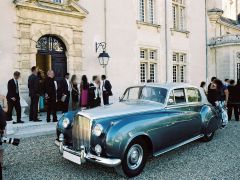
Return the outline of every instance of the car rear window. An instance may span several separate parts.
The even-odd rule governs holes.
[[[201,96],[199,90],[195,88],[188,88],[186,89],[188,101],[190,103],[196,102],[200,102],[201,100]]]
[[[175,89],[174,91],[175,103],[177,104],[186,103],[185,93],[183,88],[179,89]]]

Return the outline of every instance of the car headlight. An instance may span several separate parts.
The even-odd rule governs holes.
[[[65,129],[66,128],[68,127],[70,123],[69,119],[65,117],[63,120],[62,125]]]
[[[93,131],[92,131],[95,136],[99,137],[103,132],[103,126],[100,124],[96,124],[94,128],[93,127]]]

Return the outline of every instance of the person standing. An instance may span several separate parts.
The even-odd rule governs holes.
[[[45,86],[45,75],[43,71],[39,69],[38,73],[39,83],[39,90],[40,94],[39,101],[39,112],[44,111],[45,109],[45,102],[44,98]]]
[[[227,107],[228,109],[228,116],[229,120],[231,120],[232,114],[232,110],[234,110],[235,120],[238,121],[239,121],[239,116],[238,107],[236,103],[236,99],[237,93],[236,95],[237,91],[236,93],[235,81],[234,80],[230,80],[230,82],[228,86],[229,96]]]
[[[38,68],[35,66],[34,65],[31,69],[32,74],[29,76],[28,81],[29,95],[31,100],[30,109],[29,121],[32,121],[37,122],[42,121],[38,119],[38,106],[40,94],[39,80],[38,73]]]
[[[17,116],[17,122],[13,122],[14,124],[19,123],[24,123],[24,121],[21,121],[21,108],[20,101],[19,90],[19,86],[18,81],[20,77],[20,72],[16,71],[15,73],[14,71],[14,78],[8,81],[8,90],[7,95],[8,107],[7,120],[10,121],[12,120],[12,114],[13,108],[15,108]]]
[[[68,112],[69,104],[70,96],[71,88],[69,80],[70,74],[68,73],[66,73],[63,80],[61,84],[61,96],[62,106],[63,104],[62,109],[62,113],[64,113]]]
[[[101,105],[101,97],[100,82],[100,78],[99,80],[98,76],[93,76],[92,82],[90,83],[89,88],[89,107],[92,108],[96,107]]]
[[[72,92],[71,90],[72,102],[72,109],[73,111],[77,110],[79,102],[79,92],[77,80],[77,76],[75,75],[73,75],[71,79],[71,88]]]
[[[88,108],[89,104],[90,104],[90,106],[92,106],[93,106],[93,103],[92,104],[92,105],[91,104],[88,100],[89,100],[89,85],[88,80],[86,75],[83,75],[82,78],[82,80],[80,84],[80,107],[83,108]],[[94,97],[93,95],[92,101],[92,103],[94,98]]]
[[[222,118],[222,127],[224,128],[228,123],[228,116],[227,112],[226,107],[228,103],[229,96],[229,92],[227,88],[223,83],[222,81],[217,79],[217,80],[214,81],[215,85],[216,83],[216,100],[215,104],[220,110]]]
[[[239,94],[240,90],[240,80],[239,78],[235,87],[235,99],[236,107],[238,110],[239,113],[240,111],[240,92]],[[235,120],[238,121],[239,121],[239,117],[238,119]]]
[[[47,77],[45,81],[45,96],[47,103],[47,122],[50,122],[51,120],[51,113],[53,117],[53,122],[57,122],[56,107],[57,90],[55,85],[54,78],[54,71],[50,70],[47,73]]]
[[[216,98],[217,88],[215,83],[213,82],[218,79],[216,77],[212,77],[211,79],[211,83],[208,85],[207,98],[209,102],[210,103],[214,106],[215,106]]]
[[[101,78],[103,83],[102,87],[102,91],[103,101],[104,105],[109,105],[109,96],[110,96],[114,95],[112,93],[112,86],[109,80],[106,79],[106,75],[102,75]]]
[[[0,136],[3,137],[6,125],[6,118],[5,114],[6,116],[5,112],[6,113],[0,104]],[[0,147],[0,179],[3,179],[2,175],[3,161],[3,156],[4,150],[1,144]]]

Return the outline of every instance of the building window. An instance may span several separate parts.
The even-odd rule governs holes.
[[[237,63],[237,80],[239,80],[240,78],[240,63]]]
[[[139,0],[139,20],[144,22],[145,20],[145,0]]]
[[[185,0],[172,0],[172,9],[173,13],[172,11],[173,19],[173,27],[175,30],[179,30],[182,31],[186,30],[185,23],[186,25],[185,14]]]
[[[156,51],[152,51],[152,49],[149,53],[149,57],[151,60],[155,60],[156,58]]]
[[[146,74],[148,73],[146,71],[147,67],[146,69],[147,64],[145,63],[141,63],[140,66],[140,73],[141,83],[145,83],[147,80]]]
[[[139,21],[154,24],[155,18],[155,5],[154,1],[156,0],[139,0]]]
[[[53,0],[54,3],[63,3],[63,0]]]
[[[151,63],[150,66],[150,70],[149,77],[151,78],[148,78],[152,81],[150,82],[156,82],[156,77],[155,79],[156,71],[156,64]]]
[[[141,83],[145,83],[149,80],[151,80],[151,82],[156,82],[157,66],[157,52],[156,50],[148,49],[141,49],[140,52],[140,79]]]
[[[173,63],[173,67],[172,71],[173,70],[172,74],[173,82],[186,82],[186,66],[187,68],[186,59],[186,54],[182,53],[173,53],[173,58],[172,56]]]
[[[146,59],[146,50],[141,50],[140,53],[140,58],[142,59]]]

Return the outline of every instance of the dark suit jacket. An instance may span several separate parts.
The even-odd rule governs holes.
[[[12,79],[8,81],[8,85],[7,100],[9,101],[13,101],[10,99],[14,97],[17,101],[18,100],[20,99],[19,94],[19,93],[16,93],[16,85],[14,79]],[[17,91],[19,92],[19,90]]]
[[[38,76],[36,76],[32,74],[32,75],[29,76],[28,80],[29,96],[31,97],[38,96],[40,95],[40,91],[39,80]]]
[[[62,94],[69,95],[68,86],[66,79],[64,78],[61,83],[61,87],[60,85],[61,91],[61,96]]]
[[[55,100],[56,102],[56,89],[55,85],[54,80],[53,78],[47,77],[45,80],[45,94],[46,92],[50,100]]]
[[[235,97],[234,95],[235,101],[236,103],[240,104],[240,84],[237,84],[235,87]]]
[[[108,95],[110,95],[111,97],[112,93],[112,86],[110,82],[111,81],[105,80],[104,87],[108,93]]]

